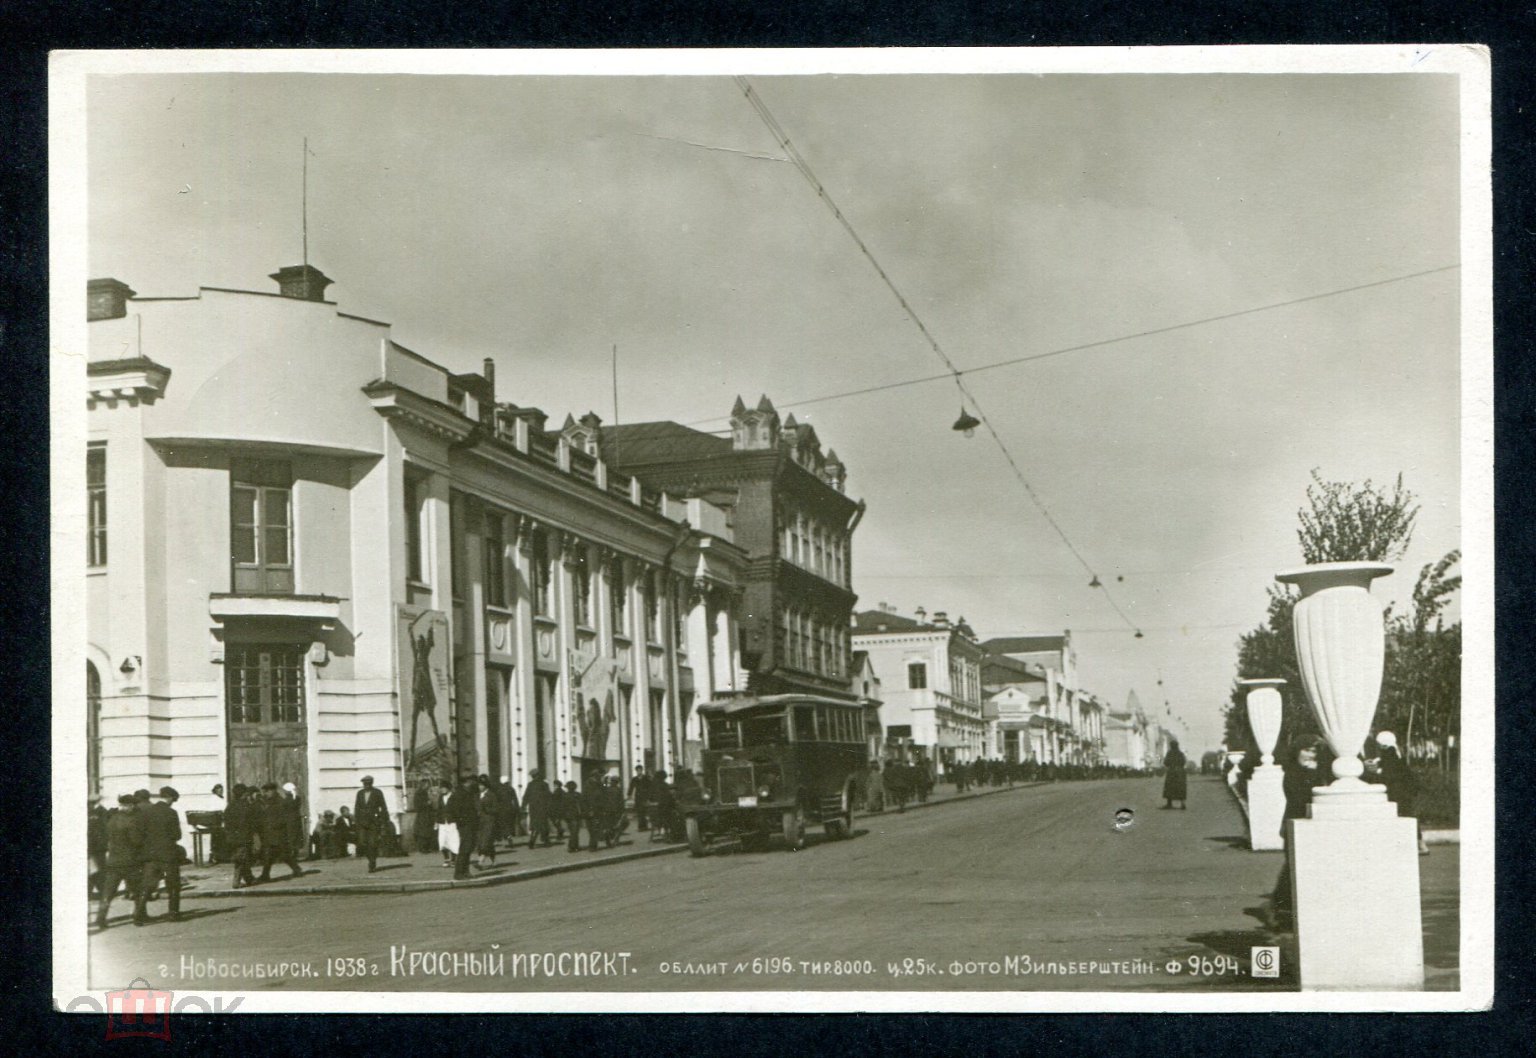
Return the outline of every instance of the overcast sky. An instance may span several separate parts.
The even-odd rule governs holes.
[[[1166,697],[1197,750],[1216,744],[1241,632],[1262,620],[1272,572],[1300,562],[1293,529],[1312,467],[1333,479],[1390,481],[1399,472],[1424,504],[1412,550],[1379,593],[1405,600],[1419,566],[1460,545],[1458,272],[1454,270],[967,376],[1036,493],[1145,637],[1135,640],[982,433],[968,440],[949,430],[961,404],[953,382],[939,381],[795,408],[795,401],[936,374],[944,367],[728,77],[560,78],[209,74],[93,78],[89,98],[89,268],[150,296],[190,294],[200,285],[275,291],[267,274],[300,260],[300,142],[310,137],[309,260],[332,277],[340,309],[393,323],[396,340],[458,371],[494,357],[501,399],[614,420],[609,351],[618,344],[620,422],[669,419],[720,428],[735,396],[769,398],[815,427],[849,466],[848,491],[869,503],[853,554],[859,603],[961,614],[983,634],[1072,629],[1084,685],[1118,705],[1132,689],[1158,714]],[[1047,75],[754,77],[753,86],[946,352],[963,369],[1458,265],[1457,83],[1447,75]]]

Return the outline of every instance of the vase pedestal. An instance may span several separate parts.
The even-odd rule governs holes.
[[[1255,768],[1247,784],[1247,797],[1250,839],[1250,848],[1255,851],[1281,850],[1285,847],[1282,827],[1284,820],[1285,798],[1283,786],[1283,769],[1276,765],[1262,765]]]
[[[1319,788],[1314,793],[1310,818],[1289,820],[1287,836],[1296,920],[1300,981],[1303,990],[1385,991],[1423,988],[1423,946],[1416,822],[1411,818],[1399,817],[1381,787],[1361,783],[1354,789]]]

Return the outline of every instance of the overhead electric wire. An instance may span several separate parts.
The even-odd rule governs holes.
[[[925,323],[858,233],[767,107],[744,77],[737,76],[734,80],[779,146],[814,190],[884,283],[953,378],[958,390],[967,401],[1002,453],[1016,479],[1067,548],[1092,578],[1092,585],[1102,592],[1122,621],[1140,637],[1141,632],[1098,577],[1092,566],[1076,546],[1023,474],[1022,470],[986,413],[964,382],[961,371],[944,351]]]
[[[950,379],[956,374],[963,376],[1094,349],[1146,337],[1154,336],[1296,305],[1459,269],[1460,264],[1452,264],[1257,306],[1118,336],[996,361],[950,372],[903,380],[780,403],[779,407],[794,408],[899,388]],[[690,425],[701,425],[723,420],[718,416],[696,421]]]

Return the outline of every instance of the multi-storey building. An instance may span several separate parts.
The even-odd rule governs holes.
[[[1042,726],[1048,730],[1048,760],[1061,763],[1094,764],[1104,760],[1104,704],[1079,687],[1076,669],[1076,656],[1069,630],[1060,634],[999,637],[982,642],[982,649],[994,658],[1034,667],[1043,674],[1045,685],[1044,705],[1037,713],[1052,722]]]
[[[738,397],[732,412],[729,437],[719,437],[669,421],[602,427],[595,415],[583,418],[584,428],[599,434],[603,460],[653,487],[715,504],[728,512],[736,543],[750,556],[743,583],[740,650],[751,693],[804,692],[852,699],[849,625],[856,597],[852,590],[852,535],[866,508],[845,493],[846,469],[833,450],[823,452],[814,428],[789,417],[783,421],[765,396],[750,410]]]
[[[347,803],[362,774],[372,774],[397,813],[411,784],[460,772],[581,778],[595,771],[680,763],[689,702],[742,686],[733,607],[746,563],[722,511],[703,500],[677,500],[609,468],[590,446],[546,428],[540,411],[498,401],[492,361],[479,373],[457,374],[391,340],[389,325],[341,312],[322,295],[330,280],[308,264],[276,272],[280,294],[208,288],[189,298],[137,298],[123,282],[96,279],[89,284],[87,627],[90,784],[109,793],[174,783],[190,809],[217,807],[208,792],[215,783],[294,782],[309,813]]]
[[[909,618],[883,608],[856,614],[853,637],[858,650],[865,652],[882,685],[882,719],[887,737],[921,748],[926,755],[940,765],[966,762],[988,756],[985,739],[986,723],[983,714],[981,676],[982,651],[963,619],[951,624],[944,612],[933,613],[931,620]]]

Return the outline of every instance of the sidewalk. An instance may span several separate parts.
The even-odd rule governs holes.
[[[564,841],[530,850],[525,843],[497,849],[498,864],[484,870],[472,869],[471,879],[454,880],[437,852],[379,859],[377,873],[369,875],[365,860],[354,856],[346,859],[301,861],[302,875],[291,879],[285,866],[277,865],[271,881],[235,891],[229,887],[232,868],[223,864],[211,867],[183,867],[182,899],[239,899],[298,895],[391,894],[488,887],[686,851],[687,843],[652,842],[649,833],[630,828],[612,850],[568,852]],[[1022,783],[1012,786],[977,788],[958,795],[950,785],[934,791],[928,801],[908,803],[908,812],[1048,784]],[[892,808],[883,813],[855,812],[855,819],[897,812]]]

